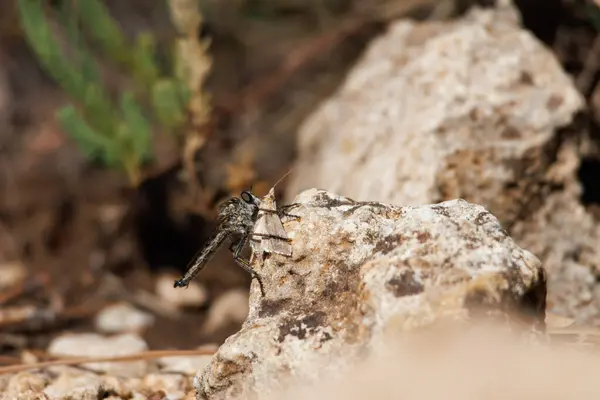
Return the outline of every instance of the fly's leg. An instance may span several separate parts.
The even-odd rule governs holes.
[[[301,216],[293,214],[288,213],[288,210],[299,207],[302,205],[299,203],[294,203],[292,204],[286,205],[281,207],[278,211],[280,215],[288,217],[297,219],[301,219]]]
[[[276,239],[285,241],[290,242],[293,240],[287,237],[284,237],[276,235],[267,234],[257,233],[252,233],[252,237],[254,238],[255,237],[271,239]]]
[[[265,296],[264,287],[262,279],[258,273],[252,268],[249,262],[241,257],[241,253],[249,237],[249,234],[245,234],[239,239],[231,244],[229,250],[233,252],[233,257],[240,267],[241,267],[250,274],[252,278],[256,279],[258,281],[261,294],[263,297]]]
[[[299,203],[294,203],[290,204],[281,206],[282,209],[288,209],[300,207],[303,204]]]
[[[208,240],[204,247],[196,254],[192,263],[188,267],[186,272],[182,278],[174,282],[174,288],[187,287],[189,283],[206,265],[218,249],[228,236],[228,232],[219,229],[212,238]]]
[[[301,216],[293,214],[289,214],[287,210],[301,206],[301,204],[299,203],[295,203],[293,204],[287,205],[279,207],[277,210],[259,208],[259,212],[260,211],[267,213],[277,214],[279,217],[284,216],[292,218],[299,219],[301,218]]]

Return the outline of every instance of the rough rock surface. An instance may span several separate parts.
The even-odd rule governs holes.
[[[600,223],[579,203],[580,186],[575,177],[576,154],[572,146],[565,146],[561,160],[553,168],[562,170],[563,178],[562,190],[549,194],[539,208],[514,226],[511,233],[517,242],[538,256],[543,262],[545,268],[548,272],[548,309],[555,313],[573,317],[577,323],[600,325],[600,287],[597,283],[600,276]]]
[[[600,255],[600,231],[597,221],[579,204],[580,189],[576,174],[580,157],[574,149],[577,115],[584,109],[584,100],[551,52],[529,32],[520,27],[517,11],[505,0],[497,8],[473,9],[464,18],[451,22],[424,22],[400,21],[391,25],[387,33],[375,40],[348,76],[343,86],[306,121],[299,131],[299,159],[288,189],[288,199],[304,188],[319,187],[360,200],[372,200],[402,205],[428,204],[456,198],[483,205],[494,214],[517,242],[540,258],[549,275],[549,305],[553,311],[577,318],[579,322],[600,322],[600,291],[597,286]]]
[[[44,389],[44,393],[51,399],[61,399],[68,398],[86,400],[96,400],[103,397],[104,390],[101,377],[91,373],[83,373],[77,371],[75,372],[64,372],[53,382]]]
[[[401,21],[391,25],[387,33],[373,42],[349,75],[342,88],[308,119],[299,132],[300,158],[288,191],[292,194],[311,187],[319,187],[360,200],[369,200],[408,205],[426,204],[453,198],[465,198],[472,202],[485,205],[506,225],[520,215],[522,201],[540,189],[540,179],[555,156],[558,143],[556,129],[569,124],[577,111],[583,109],[584,101],[552,53],[530,33],[519,27],[515,15],[494,9],[475,9],[467,16],[455,22],[419,22]]]
[[[246,318],[248,314],[248,295],[247,290],[239,289],[231,289],[218,297],[213,303],[210,308],[205,322],[202,329],[205,334],[212,334],[218,330],[234,324],[239,326]]]
[[[40,372],[30,373],[32,372],[21,372],[11,376],[3,375],[0,384],[0,399],[4,400],[15,399],[43,399],[43,390],[50,380],[46,373]]]
[[[208,367],[199,375],[195,384],[199,399],[221,399],[244,395],[265,394],[282,387],[291,379],[315,380],[324,374],[342,371],[350,358],[370,349],[376,350],[388,331],[409,331],[444,321],[463,321],[482,314],[504,317],[511,312],[520,312],[532,319],[524,319],[535,326],[543,325],[545,302],[545,277],[539,260],[527,251],[518,247],[501,227],[497,219],[482,207],[462,200],[454,200],[432,205],[398,207],[379,203],[357,202],[322,190],[312,189],[299,194],[294,202],[301,204],[292,213],[300,218],[284,217],[284,226],[293,242],[293,256],[268,255],[260,266],[255,260],[253,267],[262,275],[267,297],[262,298],[255,281],[252,286],[249,315],[241,330],[222,345]]]

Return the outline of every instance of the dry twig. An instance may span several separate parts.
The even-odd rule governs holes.
[[[127,362],[145,360],[168,357],[187,356],[213,355],[215,350],[203,349],[196,350],[158,350],[123,356],[101,357],[77,357],[60,359],[29,364],[23,364],[0,367],[0,374],[15,373],[35,369],[39,369],[56,366],[75,365],[82,364],[106,362]]]

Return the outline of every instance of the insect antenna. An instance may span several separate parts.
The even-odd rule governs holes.
[[[273,185],[273,189],[275,187],[282,181],[292,172],[294,168],[292,167]]]

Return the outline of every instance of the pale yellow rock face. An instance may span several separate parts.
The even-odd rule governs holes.
[[[464,18],[451,22],[415,22],[404,20],[391,24],[387,33],[372,42],[362,58],[353,68],[342,87],[310,116],[299,131],[299,159],[288,189],[289,200],[302,190],[317,187],[360,200],[380,201],[392,204],[415,205],[432,203],[454,198],[464,198],[487,207],[506,225],[513,223],[526,203],[543,189],[543,177],[549,165],[555,160],[560,139],[556,130],[572,122],[576,113],[584,108],[584,101],[552,53],[530,33],[520,27],[514,15],[503,10],[475,8]]]
[[[500,317],[507,322],[511,312],[521,313],[531,328],[543,326],[545,311],[545,277],[540,261],[530,253],[516,245],[502,228],[497,219],[481,206],[458,200],[429,205],[403,207],[373,202],[358,202],[323,190],[311,189],[299,194],[295,201],[299,205],[290,211],[296,217],[283,217],[284,226],[292,241],[293,253],[290,258],[272,253],[252,266],[264,280],[266,296],[262,297],[256,282],[252,286],[249,315],[241,330],[222,345],[207,368],[200,372],[196,384],[198,398],[219,399],[270,393],[297,379],[315,381],[324,376],[340,374],[360,354],[385,350],[384,338],[392,331],[407,332],[441,323],[461,323],[482,315]]]

